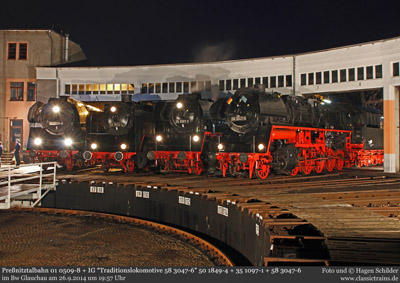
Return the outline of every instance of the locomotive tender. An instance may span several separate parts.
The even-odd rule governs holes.
[[[266,93],[263,89],[253,88],[238,89],[230,98],[224,98],[213,101],[201,98],[200,94],[180,95],[176,101],[156,101],[149,103],[136,103],[126,98],[122,102],[105,104],[102,112],[87,111],[84,127],[75,123],[69,131],[84,131],[84,144],[76,147],[78,153],[68,155],[66,159],[71,159],[75,156],[83,156],[87,164],[101,164],[104,170],[114,167],[121,167],[126,172],[142,169],[148,170],[150,166],[158,168],[165,172],[186,172],[199,175],[205,173],[236,176],[240,175],[265,179],[271,171],[277,174],[295,175],[299,173],[308,174],[314,171],[318,173],[325,171],[340,170],[344,167],[383,164],[382,138],[383,134],[380,125],[380,114],[362,110],[351,105],[339,104],[325,104],[315,100],[296,96],[282,96],[276,93]],[[48,127],[42,118],[43,129]],[[32,107],[32,112],[37,111],[38,107]]]

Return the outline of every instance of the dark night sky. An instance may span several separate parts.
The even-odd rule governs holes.
[[[92,1],[8,1],[3,2],[0,12],[0,29],[49,29],[53,27],[57,31],[69,32],[71,39],[81,45],[92,66],[115,66],[210,61],[262,57],[299,53],[400,36],[400,18],[395,1],[387,0],[370,1],[348,0],[326,1],[322,0],[304,1],[265,0],[261,1],[243,0],[217,1],[219,0],[183,1],[164,0],[130,1]]]

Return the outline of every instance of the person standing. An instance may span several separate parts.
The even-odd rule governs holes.
[[[0,168],[1,166],[1,158],[3,150],[2,142],[0,140]]]
[[[15,147],[14,151],[16,163],[16,166],[19,166],[20,164],[20,153],[21,145],[19,140],[17,138]]]

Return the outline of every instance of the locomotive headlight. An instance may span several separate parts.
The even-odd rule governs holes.
[[[67,146],[71,146],[73,142],[70,138],[66,138],[64,141],[64,144]]]
[[[34,144],[38,146],[42,144],[42,139],[40,138],[35,138],[34,140]]]
[[[328,104],[331,104],[331,100],[327,99],[323,99],[323,103],[324,102]]]
[[[176,106],[177,106],[178,109],[181,109],[183,106],[184,105],[180,102],[178,102]]]
[[[60,109],[60,107],[56,105],[56,107],[55,105],[52,109],[54,113],[59,113]]]
[[[97,148],[97,144],[96,143],[92,143],[91,145],[91,149],[95,150]]]
[[[114,106],[113,105],[110,109],[111,112],[116,112],[117,110],[118,109]]]
[[[125,150],[127,147],[128,146],[124,143],[122,143],[120,147],[121,147],[122,150]]]
[[[264,144],[259,144],[258,147],[259,150],[261,151],[265,149],[265,148]]]
[[[224,147],[223,144],[218,144],[218,146],[217,146],[219,150],[223,150]]]
[[[200,138],[198,135],[194,135],[193,137],[193,141],[196,142],[197,142],[201,139]]]
[[[162,141],[162,136],[161,135],[157,135],[156,138],[156,139],[158,142]]]

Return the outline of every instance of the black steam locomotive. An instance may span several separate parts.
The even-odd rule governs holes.
[[[151,104],[131,102],[131,97],[122,95],[123,100],[119,102],[108,103],[104,105],[104,111],[92,113],[86,117],[86,140],[85,151],[83,155],[84,159],[92,164],[101,164],[102,170],[107,171],[111,168],[123,168],[125,172],[132,172],[146,168],[147,162],[146,152],[150,149],[146,148],[153,143],[151,140],[154,133],[153,114],[153,108]]]
[[[120,102],[102,104],[98,113],[85,105],[63,99],[52,99],[45,105],[35,104],[28,113],[32,124],[30,143],[35,151],[35,156],[49,156],[55,150],[58,157],[64,160],[69,160],[69,169],[78,163],[101,164],[104,171],[114,167],[121,167],[126,172],[157,167],[164,172],[187,172],[191,174],[200,174],[204,172],[226,176],[248,175],[250,177],[266,178],[270,172],[295,175],[300,172],[305,173],[340,170],[344,167],[383,164],[382,131],[380,124],[381,113],[374,113],[346,104],[324,104],[317,100],[265,92],[264,90],[255,88],[238,89],[231,97],[213,101],[201,98],[200,94],[180,95],[176,101],[161,101],[134,103],[127,96]],[[46,142],[39,146],[46,151],[40,155],[34,145],[35,139],[40,136]],[[53,109],[57,104],[68,110],[69,114],[59,117]],[[66,143],[67,138],[71,139],[72,143]]]
[[[46,104],[37,101],[29,110],[28,115],[28,120],[31,124],[27,148],[30,157],[38,159],[40,162],[57,161],[71,170],[74,166],[80,168],[85,164],[82,155],[82,150],[84,149],[86,133],[85,132],[85,120],[90,111],[83,103],[64,97],[62,98],[50,98]]]

